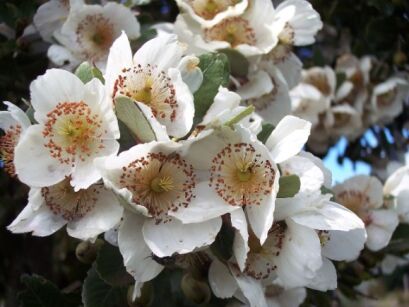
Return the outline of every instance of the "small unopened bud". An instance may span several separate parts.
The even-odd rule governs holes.
[[[189,273],[186,273],[183,277],[181,281],[181,287],[182,291],[187,298],[191,301],[197,304],[204,304],[209,302],[211,298],[211,292],[208,284],[204,281],[196,279]]]
[[[407,62],[407,57],[405,53],[399,50],[395,52],[393,58],[394,64],[399,66],[402,65]]]
[[[88,264],[93,262],[96,258],[99,249],[104,243],[102,240],[98,239],[93,243],[88,241],[83,241],[78,244],[75,251],[77,259],[81,262],[84,263]]]
[[[154,297],[153,291],[153,287],[151,282],[145,282],[140,288],[138,284],[133,285],[128,288],[127,298],[128,306],[131,307],[147,307],[151,305],[153,301]]]

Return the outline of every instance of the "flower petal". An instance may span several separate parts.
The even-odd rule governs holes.
[[[28,185],[35,187],[44,187],[53,185],[64,179],[71,171],[71,166],[66,164],[61,164],[58,160],[51,157],[49,152],[44,144],[44,139],[42,133],[42,127],[39,125],[30,126],[21,137],[19,142],[15,149],[14,163],[16,168],[16,172],[20,180]]]
[[[221,218],[217,218],[201,223],[187,224],[183,224],[176,219],[171,219],[168,221],[157,224],[156,223],[155,219],[149,219],[145,221],[142,231],[146,244],[149,246],[153,253],[159,257],[164,257],[171,256],[175,253],[185,254],[192,251],[196,248],[207,246],[211,244],[215,240],[216,236],[220,229],[222,224]]]
[[[366,244],[368,248],[372,251],[377,251],[381,249],[386,246],[389,242],[391,238],[393,233],[397,226],[399,222],[396,212],[392,210],[381,209],[373,211],[370,216],[371,222],[366,228],[368,236]]]
[[[228,298],[232,297],[236,290],[237,290],[238,286],[235,280],[227,267],[217,259],[214,259],[210,266],[208,274],[209,284],[215,296],[221,298]]]
[[[91,239],[108,230],[114,227],[121,219],[123,211],[123,207],[121,207],[115,195],[112,191],[102,188],[97,196],[98,198],[93,209],[80,219],[76,221],[69,222],[67,226],[67,231],[70,236],[83,240]]]
[[[145,218],[141,216],[130,212],[125,212],[123,221],[119,228],[118,237],[118,245],[124,260],[124,264],[127,270],[134,278],[138,282],[143,282],[151,280],[159,274],[164,267],[152,259],[152,252],[146,244],[142,234],[142,229]]]
[[[352,261],[356,259],[359,255],[361,251],[364,247],[367,237],[365,229],[355,229],[348,231],[329,231],[329,240],[325,241],[324,245],[322,247],[322,255],[330,259],[338,261]]]
[[[321,268],[317,271],[316,275],[308,285],[309,288],[321,291],[333,290],[337,288],[337,275],[335,267],[331,261],[324,257],[322,260],[322,264]]]
[[[233,244],[233,252],[235,256],[238,265],[241,271],[243,271],[245,267],[248,253],[250,249],[248,245],[248,240],[249,236],[247,228],[247,222],[243,210],[237,210],[230,213],[231,222],[232,226],[236,229]]]
[[[272,159],[277,163],[280,163],[293,156],[300,152],[302,148],[306,142],[310,133],[311,125],[309,122],[290,115],[285,117],[281,120],[273,131],[270,136],[266,142],[266,146],[269,148]]]

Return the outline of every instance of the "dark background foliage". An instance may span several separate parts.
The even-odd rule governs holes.
[[[389,72],[397,68],[404,69],[409,51],[409,3],[405,0],[312,0],[312,4],[328,26],[321,35],[316,46],[298,49],[298,53],[307,66],[318,65],[333,65],[336,56],[349,49],[357,55],[374,54],[383,62],[382,69]],[[83,281],[91,265],[77,261],[74,250],[79,242],[70,238],[62,230],[50,237],[39,238],[28,235],[12,235],[6,228],[26,204],[28,188],[0,171],[0,305],[17,306],[31,297],[29,289],[35,289],[35,284],[28,276],[21,278],[23,274],[40,274],[66,292],[79,293]],[[0,4],[0,99],[10,101],[24,107],[21,98],[29,99],[29,84],[37,76],[45,72],[49,63],[46,56],[47,45],[36,35],[23,35],[25,29],[31,22],[36,9],[44,1],[36,0],[2,0]],[[377,147],[370,147],[363,139],[349,144],[341,159],[348,157],[355,161],[360,160],[371,162],[389,158],[409,145],[402,131],[409,113],[407,107],[405,113],[388,127],[375,127],[373,130],[379,142]],[[144,24],[163,20],[173,21],[178,11],[173,2],[166,0],[155,0],[149,5],[144,7],[140,19]],[[331,296],[315,293],[307,303],[322,306],[328,303]],[[397,278],[396,283],[392,280],[387,284],[392,288],[401,285],[401,279]],[[181,306],[185,304],[183,299],[177,298],[174,306]],[[387,128],[394,139],[392,143],[383,130]],[[167,286],[158,289],[168,299]],[[154,306],[164,306],[162,301],[154,300]],[[54,292],[53,287],[42,281]]]

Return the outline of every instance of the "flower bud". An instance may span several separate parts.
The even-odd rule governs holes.
[[[77,245],[75,253],[77,258],[80,262],[88,264],[93,262],[96,258],[99,249],[104,243],[102,240],[98,239],[93,243],[89,241],[83,241],[81,242]]]
[[[181,283],[181,287],[182,291],[187,298],[191,301],[197,304],[204,304],[209,302],[211,298],[211,292],[208,284],[204,281],[196,279],[189,273],[186,273],[182,278]]]

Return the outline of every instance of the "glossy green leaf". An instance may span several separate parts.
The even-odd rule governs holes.
[[[157,140],[155,133],[147,118],[139,106],[134,101],[127,97],[122,96],[115,99],[115,109],[118,119],[124,123],[132,133],[140,142],[144,143],[152,141]]]
[[[228,86],[230,72],[228,60],[226,54],[216,53],[207,53],[209,54],[204,54],[199,57],[200,62],[199,67],[203,73],[203,81],[199,89],[194,93],[195,114],[194,123],[197,124],[201,122],[205,114],[212,104],[220,86]]]
[[[79,65],[75,71],[75,74],[84,84],[89,82],[90,81],[94,78],[98,78],[102,83],[104,83],[104,79],[102,73],[99,69],[92,65],[87,62],[83,62],[83,63]]]
[[[105,243],[101,248],[97,256],[96,263],[96,268],[98,273],[103,280],[112,286],[123,286],[130,285],[133,281],[132,277],[126,270],[123,263],[123,258],[119,251],[118,247],[113,246],[109,244]]]
[[[300,178],[296,175],[291,175],[287,176],[281,176],[279,180],[279,190],[277,196],[279,198],[289,198],[294,196],[299,192],[300,188],[300,183],[301,185]]]
[[[229,61],[230,72],[233,76],[242,77],[246,77],[248,73],[249,67],[249,62],[245,56],[236,50],[229,48],[225,48],[227,49],[223,49],[219,50],[219,51],[227,56]]]
[[[127,306],[127,287],[113,287],[107,283],[101,278],[97,272],[95,265],[94,264],[88,272],[87,276],[84,281],[82,292],[82,300],[85,307],[120,307]]]
[[[271,134],[274,129],[274,127],[272,124],[268,123],[263,123],[262,126],[262,130],[257,136],[258,140],[264,144],[265,144],[267,140]]]

